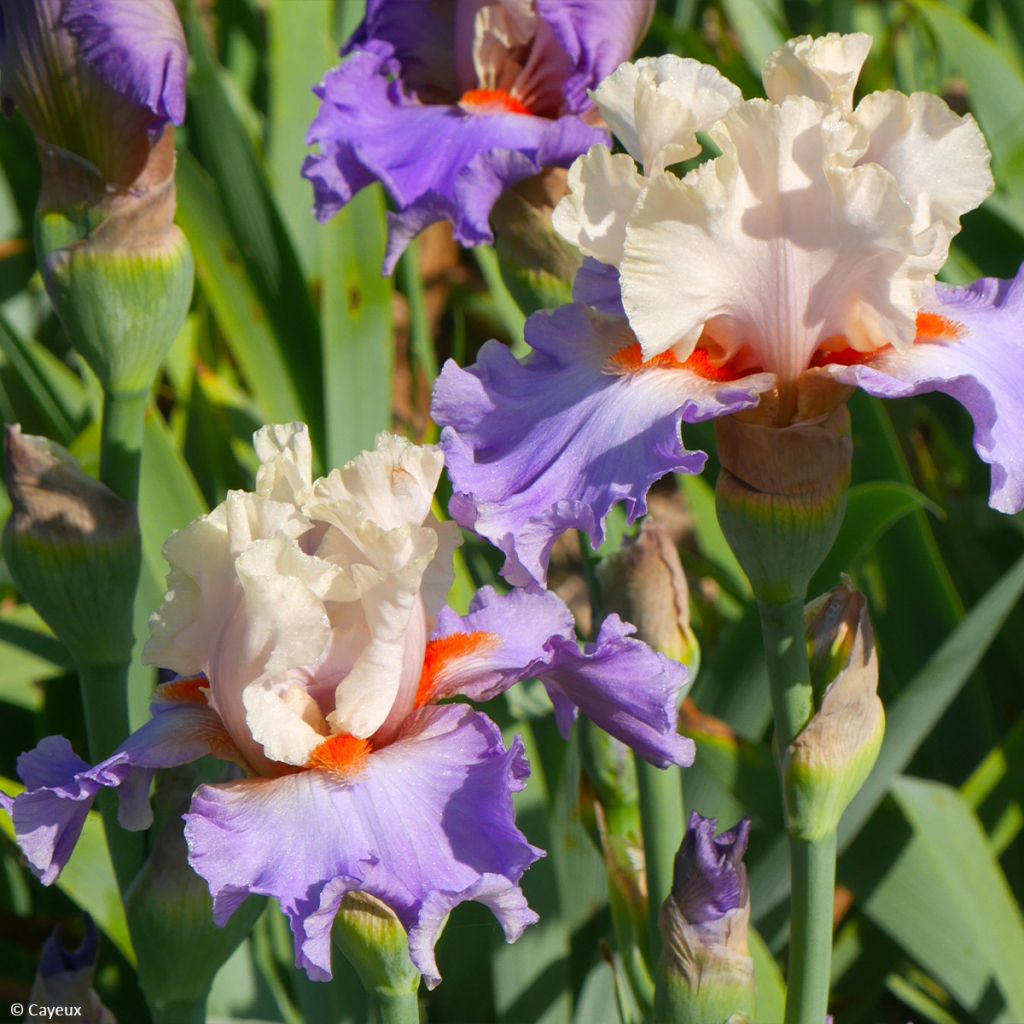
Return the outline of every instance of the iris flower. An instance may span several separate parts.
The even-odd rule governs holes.
[[[884,399],[941,391],[960,401],[974,418],[974,449],[992,467],[991,506],[1007,513],[1024,507],[1024,475],[1019,426],[1024,416],[1024,273],[1011,281],[985,279],[963,289],[935,283],[963,214],[979,205],[992,190],[988,149],[972,117],[959,117],[931,93],[872,92],[854,106],[854,87],[872,40],[865,34],[791,40],[767,61],[763,77],[767,99],[746,100],[714,68],[672,55],[623,65],[595,92],[595,102],[626,152],[595,146],[569,170],[570,193],[555,212],[554,226],[588,257],[576,282],[576,304],[530,318],[525,337],[535,351],[519,364],[499,343],[489,342],[468,371],[448,362],[435,388],[434,410],[455,492],[451,508],[456,520],[503,548],[506,576],[515,585],[541,585],[554,539],[570,526],[585,530],[600,544],[604,518],[613,504],[624,500],[631,521],[645,512],[646,490],[666,472],[699,473],[707,456],[682,446],[680,426],[751,410],[772,427],[816,421],[838,406],[855,386]],[[719,153],[683,174],[677,165],[700,154],[699,132],[712,140]]]
[[[549,167],[565,167],[594,144],[607,140],[588,93],[632,53],[653,14],[653,0],[368,0],[366,17],[343,51],[344,63],[329,72],[316,92],[323,102],[306,140],[320,146],[320,154],[308,157],[302,173],[313,183],[317,218],[329,220],[364,186],[380,179],[399,208],[391,216],[385,271],[390,273],[408,242],[433,221],[450,220],[457,240],[468,247],[493,241],[489,215],[502,190]]]
[[[391,908],[408,931],[412,960],[431,986],[439,980],[433,949],[441,925],[455,905],[473,899],[490,906],[511,942],[535,919],[517,883],[540,855],[515,826],[512,798],[530,771],[519,739],[507,748],[495,723],[457,698],[490,699],[524,678],[541,678],[565,732],[579,709],[656,765],[690,764],[694,745],[676,732],[676,711],[687,672],[630,636],[633,629],[614,616],[605,621],[595,643],[580,651],[569,611],[554,594],[479,592],[465,617],[444,606],[459,529],[436,520],[430,510],[443,459],[439,451],[381,434],[376,448],[322,479],[312,481],[310,443],[304,425],[264,428],[255,437],[261,463],[255,493],[235,491],[218,508],[171,537],[164,550],[171,567],[168,596],[153,618],[144,660],[180,673],[154,693],[152,719],[95,768],[80,760],[64,737],[49,737],[18,761],[27,792],[0,800],[13,817],[18,842],[36,874],[49,885],[70,857],[94,798],[102,787],[117,789],[123,826],[146,829],[153,819],[147,793],[155,771],[210,755],[236,764],[243,778],[198,788],[184,821],[191,866],[209,883],[216,922],[223,924],[251,892],[274,897],[292,923],[297,963],[316,980],[329,979],[331,922],[347,892],[368,892]]]

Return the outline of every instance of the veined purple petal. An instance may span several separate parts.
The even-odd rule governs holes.
[[[66,0],[62,23],[79,44],[79,53],[112,88],[141,106],[146,106],[160,121],[182,125],[185,114],[185,96],[188,56],[184,33],[173,0]]]
[[[543,683],[554,705],[560,730],[567,736],[578,710],[657,766],[693,763],[694,744],[677,732],[677,709],[688,680],[686,668],[631,637],[634,628],[613,615],[602,624],[597,641],[581,650],[576,640],[572,615],[555,593],[516,590],[504,596],[487,587],[477,593],[466,616],[459,616],[448,608],[441,613],[437,634],[443,651],[445,639],[463,635],[476,641],[462,646],[450,643],[447,662],[436,666],[438,687],[434,699],[461,693],[475,700],[489,699],[525,678],[538,677]]]
[[[974,447],[981,459],[993,467],[989,504],[1000,512],[1013,513],[1024,508],[1024,350],[1024,266],[1013,280],[982,279],[965,288],[937,286],[933,300],[924,307],[925,314],[933,314],[935,318],[922,317],[917,341],[908,351],[885,350],[863,365],[828,368],[833,377],[882,398],[900,398],[936,391],[950,395],[964,406],[974,419]]]
[[[687,923],[698,925],[716,921],[745,904],[747,895],[747,873],[742,861],[749,839],[750,822],[745,818],[731,829],[716,836],[717,821],[693,812],[691,816],[688,829],[676,858],[672,894]]]
[[[70,858],[96,796],[103,787],[117,789],[119,797],[119,822],[125,829],[144,830],[153,822],[148,793],[155,770],[187,764],[211,753],[222,755],[229,741],[215,712],[197,701],[154,706],[154,717],[124,742],[114,754],[93,768],[76,755],[64,736],[49,736],[18,759],[18,773],[27,790],[13,799],[10,808],[17,840],[34,873],[47,885],[55,881]]]
[[[646,492],[657,479],[669,472],[700,473],[707,455],[685,450],[680,435],[681,422],[699,422],[754,406],[772,379],[766,374],[726,383],[713,382],[682,366],[650,369],[613,362],[636,346],[625,320],[603,316],[581,305],[573,305],[532,316],[526,326],[526,338],[535,351],[520,364],[498,341],[483,346],[477,364],[465,371],[449,360],[435,386],[432,416],[444,429],[441,442],[454,492],[450,508],[454,519],[497,545],[507,555],[502,573],[514,586],[543,586],[551,547],[562,532],[573,527],[586,531],[596,546],[603,542],[603,522],[615,502],[625,501],[630,522],[646,512]]]
[[[498,918],[510,942],[536,919],[518,888],[519,878],[542,853],[528,844],[515,825],[511,793],[521,789],[529,769],[519,740],[506,750],[497,727],[484,716],[461,705],[423,708],[412,716],[399,740],[370,754],[359,772],[346,777],[314,769],[274,779],[258,779],[198,789],[185,822],[192,867],[210,884],[216,921],[223,923],[249,891],[275,897],[290,920],[295,939],[296,961],[315,981],[331,978],[330,925],[345,894],[358,889],[388,904],[408,931],[413,961],[431,987],[440,980],[432,949],[442,922],[451,909],[468,898],[486,903]]]
[[[572,63],[573,69],[564,87],[567,109],[577,114],[592,107],[587,92],[595,88],[621,64],[629,58],[647,30],[655,8],[654,0],[537,0],[537,14],[548,24]]]
[[[393,77],[398,67],[391,46],[379,42],[372,50],[356,50],[337,68],[330,71],[317,91],[323,104],[307,135],[307,142],[320,145],[321,154],[308,156],[302,174],[313,183],[316,214],[321,221],[331,218],[358,190],[379,178],[398,205],[385,271],[389,273],[409,238],[433,221],[447,219],[453,222],[456,240],[470,246],[493,240],[488,218],[501,191],[548,166],[567,166],[593,143],[607,140],[603,132],[570,115],[554,120],[517,113],[471,114],[456,105],[426,105],[406,93],[402,82]]]

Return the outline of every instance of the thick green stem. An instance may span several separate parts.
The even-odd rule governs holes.
[[[826,1018],[830,984],[837,841],[835,831],[820,841],[810,842],[790,837],[792,891],[788,990],[786,1010],[786,1024],[819,1024]]]
[[[679,769],[673,766],[666,769],[658,768],[637,757],[636,764],[647,877],[649,933],[652,964],[657,964],[661,942],[659,919],[661,907],[671,890],[675,857],[685,834],[684,810],[681,778]]]
[[[790,837],[792,891],[786,1024],[819,1024],[826,1019],[829,992],[836,858],[836,836],[834,831],[814,843]],[[803,599],[780,604],[759,602],[765,651],[775,720],[775,742],[780,768],[785,751],[810,720],[815,710],[809,669]]]
[[[138,495],[142,441],[148,395],[148,391],[132,392],[105,392],[102,425],[100,479],[124,500],[137,503]]]
[[[95,763],[107,757],[122,743],[129,733],[126,693],[128,666],[127,662],[117,665],[81,665],[79,671],[90,759]],[[125,892],[145,860],[145,839],[143,833],[126,831],[118,824],[116,795],[112,791],[104,789],[97,795],[108,845],[120,890]]]
[[[373,1024],[418,1024],[420,1018],[417,993],[376,989],[369,992],[373,1015]]]

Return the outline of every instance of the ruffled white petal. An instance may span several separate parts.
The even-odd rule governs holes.
[[[254,434],[254,446],[261,463],[256,482],[256,494],[275,500],[299,504],[307,498],[312,484],[312,451],[307,426],[302,423],[294,422],[289,424],[267,425]]]
[[[584,156],[577,159],[569,170],[567,182],[570,191],[555,209],[552,222],[556,231],[586,254],[605,264],[617,266],[622,258],[627,220],[646,182],[637,171],[632,157],[625,154],[612,155],[606,146],[596,145]]]
[[[734,109],[710,132],[723,153],[681,180],[667,173],[653,179],[630,218],[620,273],[624,307],[648,359],[673,347],[677,358],[686,359],[704,331],[730,357],[746,349],[756,365],[795,381],[820,345],[839,334],[855,347],[912,344],[921,271],[913,265],[912,214],[892,175],[877,165],[852,167],[866,144],[860,129],[811,99],[791,98],[778,105],[754,99]]]
[[[973,117],[956,115],[940,97],[927,93],[904,94],[891,91],[868,94],[858,105],[853,118],[871,137],[860,163],[877,163],[893,175],[903,196],[910,203],[913,214],[912,229],[918,240],[920,265],[929,273],[935,274],[945,262],[950,241],[960,228],[960,217],[981,204],[995,187],[989,167],[990,155],[984,139]]]
[[[822,37],[803,36],[791,40],[769,57],[764,67],[762,77],[768,99],[779,104],[788,96],[804,96],[848,112],[851,108],[854,90],[861,70],[872,44],[872,37],[863,33],[843,35],[832,33]]]

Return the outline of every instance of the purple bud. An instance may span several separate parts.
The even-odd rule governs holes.
[[[688,923],[698,925],[719,920],[727,914],[742,907],[748,899],[747,873],[742,858],[747,848],[750,825],[749,819],[744,819],[731,829],[715,836],[717,821],[694,812],[675,862],[672,898]]]

